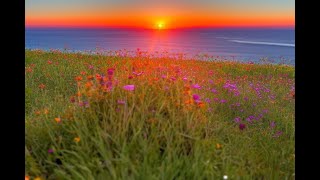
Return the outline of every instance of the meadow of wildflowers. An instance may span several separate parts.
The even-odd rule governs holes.
[[[81,179],[85,180],[96,179],[221,179],[225,176],[231,179],[295,179],[295,80],[295,68],[288,65],[259,64],[224,61],[185,60],[180,58],[138,56],[132,57],[117,55],[113,56],[89,55],[78,53],[65,53],[57,51],[25,50],[25,118],[26,131],[25,138],[26,178],[35,179]]]

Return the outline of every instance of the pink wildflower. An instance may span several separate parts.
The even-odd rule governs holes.
[[[133,91],[135,88],[135,86],[133,85],[127,85],[123,86],[123,89],[129,91]]]

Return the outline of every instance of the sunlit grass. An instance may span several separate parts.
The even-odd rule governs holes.
[[[225,174],[231,179],[241,178],[246,179],[294,179],[294,137],[294,113],[295,109],[294,90],[295,69],[291,66],[281,65],[189,60],[162,58],[90,55],[55,52],[32,51],[26,50],[25,94],[26,108],[26,174],[31,177],[40,177],[45,179],[221,179]]]

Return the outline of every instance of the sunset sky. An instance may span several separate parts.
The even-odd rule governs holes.
[[[122,27],[157,28],[169,29],[172,28],[197,27],[290,27],[294,27],[295,23],[295,0],[89,0],[26,0],[26,27]]]

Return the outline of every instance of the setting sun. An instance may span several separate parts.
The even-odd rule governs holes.
[[[165,26],[163,22],[158,22],[157,24],[156,22],[156,27],[158,30],[165,29]]]

